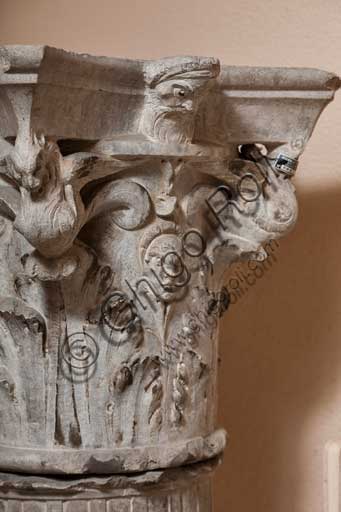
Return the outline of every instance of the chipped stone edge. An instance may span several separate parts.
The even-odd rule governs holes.
[[[225,450],[227,435],[223,428],[206,437],[198,437],[178,443],[169,443],[162,448],[158,446],[152,446],[128,448],[122,448],[110,450],[104,449],[93,450],[79,449],[75,450],[65,449],[51,451],[47,449],[11,447],[0,445],[1,471],[23,472],[27,471],[33,474],[104,474],[141,472],[180,466],[210,459],[219,455]],[[68,471],[68,467],[72,467],[72,471]]]

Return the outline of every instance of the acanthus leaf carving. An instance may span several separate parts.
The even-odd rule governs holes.
[[[20,89],[4,85],[3,102],[7,123],[0,137],[0,213],[4,222],[1,278],[10,304],[0,304],[0,400],[13,403],[5,418],[7,429],[0,429],[0,466],[6,469],[37,472],[100,473],[141,471],[195,462],[217,455],[224,447],[225,435],[215,429],[219,320],[229,306],[229,294],[224,285],[224,271],[235,261],[244,258],[262,258],[262,244],[289,231],[297,218],[297,206],[292,179],[300,152],[297,135],[302,95],[320,89],[333,96],[320,76],[295,98],[298,76],[288,78],[293,90],[287,96],[287,85],[276,92],[276,102],[269,103],[264,93],[278,84],[278,76],[261,71],[221,68],[218,59],[195,57],[168,58],[153,62],[133,62],[68,54],[51,48],[43,50],[42,64],[36,54],[34,65],[40,79]],[[60,102],[56,102],[54,82],[59,83],[73,116],[67,116]],[[301,137],[305,144],[311,132],[318,108],[306,119]],[[283,116],[272,132],[260,119],[263,112],[267,122]],[[36,455],[34,463],[26,455],[34,450]],[[257,141],[263,141],[263,154]],[[11,72],[6,63],[3,73]]]
[[[31,145],[25,139],[25,152],[20,153],[21,145],[13,150],[13,156],[8,157],[3,173],[5,177],[11,178],[18,188],[12,187],[2,187],[0,195],[0,206],[2,214],[14,221],[14,226],[39,253],[35,265],[40,267],[48,265],[49,260],[61,257],[65,260],[62,264],[52,261],[51,275],[63,275],[63,272],[54,271],[53,268],[64,266],[68,264],[73,245],[82,227],[88,222],[107,211],[116,212],[115,222],[123,229],[136,229],[146,221],[150,212],[149,199],[146,190],[136,183],[119,180],[98,185],[87,196],[85,205],[81,194],[82,188],[90,183],[88,166],[92,167],[94,162],[98,162],[98,156],[82,154],[75,158],[63,158],[56,144],[46,142],[44,138],[39,140],[34,136]],[[25,155],[30,160],[25,166]],[[99,178],[94,174],[94,180]]]

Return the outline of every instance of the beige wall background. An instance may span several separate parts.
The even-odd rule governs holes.
[[[280,245],[275,254],[277,261],[230,310],[223,322],[221,340],[220,394],[220,422],[230,433],[230,443],[215,483],[215,512],[321,512],[323,500],[323,448],[328,439],[341,439],[341,121],[341,92],[338,97],[324,112],[301,162],[296,182],[301,210],[297,228]],[[37,44],[44,43],[81,52],[136,58],[155,58],[168,55],[191,54],[218,56],[224,64],[246,65],[318,67],[341,74],[341,0],[209,0],[135,0],[0,0],[0,43]]]

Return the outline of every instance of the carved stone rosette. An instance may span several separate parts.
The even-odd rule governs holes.
[[[40,504],[33,510],[70,511],[90,510],[99,511],[210,511],[209,482],[195,466],[175,470],[177,476],[158,480],[154,473],[133,477],[101,477],[79,480],[81,475],[145,472],[196,463],[219,456],[225,446],[225,432],[215,429],[217,390],[217,347],[219,319],[229,306],[229,294],[223,285],[226,269],[239,258],[262,259],[267,255],[262,245],[287,233],[296,221],[297,206],[291,178],[320,113],[331,99],[339,85],[338,77],[320,70],[221,67],[217,59],[194,57],[165,58],[158,61],[132,61],[74,54],[47,47],[13,47],[0,48],[0,263],[0,470],[20,473],[80,475],[63,483],[52,478],[0,476],[0,510],[15,510],[14,501],[31,500],[29,489],[34,488]],[[144,488],[153,482],[153,499]],[[192,495],[187,504],[180,493]]]

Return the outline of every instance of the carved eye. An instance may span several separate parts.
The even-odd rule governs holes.
[[[184,98],[187,96],[188,92],[184,88],[176,87],[173,89],[173,93],[175,97]]]

